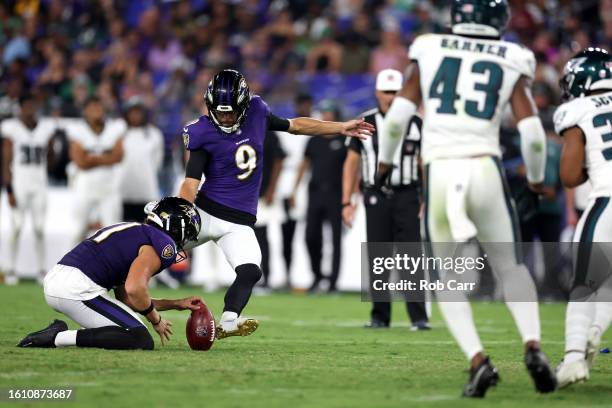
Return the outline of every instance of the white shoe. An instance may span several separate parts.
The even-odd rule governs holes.
[[[567,363],[563,362],[557,367],[556,374],[558,385],[558,389],[564,388],[572,384],[585,381],[589,379],[589,369],[587,365],[586,360],[578,360],[571,363]]]
[[[8,286],[14,286],[18,284],[19,283],[19,279],[16,275],[10,274],[12,275],[6,275],[4,279],[4,283]]]
[[[600,328],[596,326],[591,326],[588,331],[588,337],[586,352],[586,359],[589,370],[593,367],[593,362],[595,358],[599,352],[599,348],[601,343],[601,338],[602,334]]]
[[[247,318],[240,317],[230,320],[223,320],[217,325],[216,329],[216,339],[222,339],[227,337],[236,336],[247,336],[252,334],[258,327],[258,321],[254,319]]]

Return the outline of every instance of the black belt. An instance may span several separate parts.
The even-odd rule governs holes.
[[[198,193],[195,200],[196,206],[207,212],[209,214],[220,219],[237,224],[246,225],[252,227],[256,224],[256,216],[246,212],[228,207],[214,201],[205,196],[203,193]]]

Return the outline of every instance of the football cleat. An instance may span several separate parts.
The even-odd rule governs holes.
[[[599,352],[599,347],[601,342],[601,338],[602,334],[600,328],[596,326],[592,326],[588,332],[588,337],[586,352],[586,356],[585,356],[587,364],[589,371],[592,367],[595,358]]]
[[[259,324],[257,320],[248,318],[238,318],[230,321],[222,321],[217,324],[216,331],[216,339],[223,339],[228,337],[237,336],[248,336],[257,330]]]
[[[524,358],[525,364],[533,380],[536,390],[541,393],[546,393],[554,391],[557,386],[557,380],[554,372],[545,354],[540,349],[529,349],[525,354]]]
[[[51,348],[56,347],[54,342],[57,335],[60,332],[68,330],[69,329],[65,321],[55,319],[48,327],[39,331],[28,334],[24,339],[19,342],[18,347],[28,347]]]
[[[589,379],[589,371],[588,366],[586,360],[581,359],[570,363],[563,362],[557,367],[556,374],[559,389],[564,388],[572,384],[580,382],[584,382]]]
[[[496,386],[500,379],[497,369],[491,364],[489,357],[486,357],[479,367],[475,369],[470,369],[470,378],[468,382],[464,387],[463,394],[464,397],[479,398],[483,398],[489,387]]]

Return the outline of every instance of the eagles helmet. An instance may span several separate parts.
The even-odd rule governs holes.
[[[242,74],[235,70],[225,69],[215,75],[211,81],[205,94],[205,101],[210,117],[217,128],[226,133],[233,133],[240,127],[246,118],[246,114],[250,103],[250,92],[246,80]],[[226,116],[233,113],[233,118],[228,122],[220,116]]]
[[[453,0],[451,7],[451,30],[453,34],[464,35],[498,38],[502,35],[510,16],[507,0]]]
[[[157,202],[149,203],[145,208],[146,217],[145,223],[166,232],[175,242],[179,251],[183,251],[183,248],[187,241],[196,241],[201,227],[201,221],[200,216],[194,205],[185,199],[176,197],[166,197]],[[184,258],[177,258],[177,263]]]
[[[598,48],[589,47],[580,52],[567,62],[560,80],[559,85],[562,91],[562,100],[567,101],[577,97],[583,97],[591,91],[604,89],[608,89],[612,90],[612,56],[605,50]]]

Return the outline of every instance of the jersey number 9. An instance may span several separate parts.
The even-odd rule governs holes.
[[[256,152],[252,146],[246,144],[242,144],[236,151],[235,158],[236,166],[244,172],[237,175],[237,178],[242,181],[248,179],[256,168],[257,166],[257,156]]]

